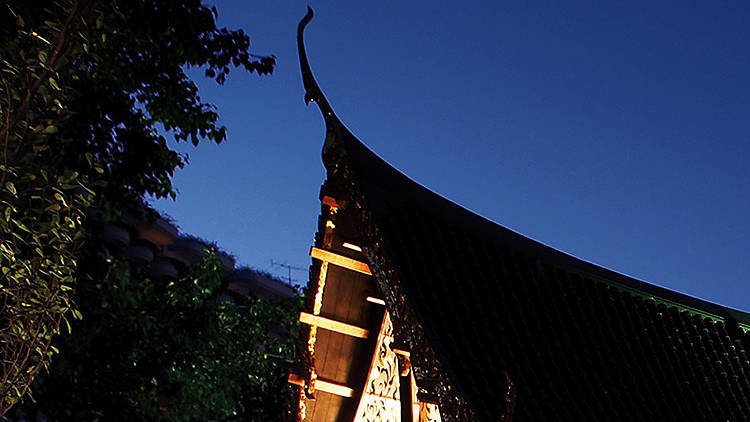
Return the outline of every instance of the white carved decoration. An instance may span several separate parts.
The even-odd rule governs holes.
[[[376,348],[373,357],[363,393],[358,406],[354,422],[401,422],[401,410],[398,359],[391,347],[393,339],[393,326],[389,316],[386,311],[378,336]],[[414,394],[412,398],[414,422],[441,422],[438,405],[430,403],[416,403],[416,395],[417,387],[411,374],[412,390]]]
[[[419,403],[419,422],[441,422],[441,419],[439,409],[436,404],[428,403]]]
[[[380,330],[375,351],[363,394],[356,413],[355,422],[400,422],[400,405],[399,382],[398,363],[396,354],[391,350],[391,343],[393,339],[393,326],[386,311]]]

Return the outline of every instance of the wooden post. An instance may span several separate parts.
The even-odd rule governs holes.
[[[412,378],[410,361],[409,359],[408,352],[404,354],[397,353],[399,366],[399,373],[400,377],[399,381],[401,408],[401,422],[414,422],[413,413],[413,401]]]

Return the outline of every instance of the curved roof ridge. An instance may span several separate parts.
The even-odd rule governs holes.
[[[460,225],[473,228],[476,232],[491,236],[496,240],[512,244],[514,248],[534,255],[562,267],[583,272],[598,280],[618,285],[625,289],[638,292],[643,296],[652,296],[690,311],[721,319],[733,319],[744,326],[745,331],[750,330],[750,313],[727,307],[624,274],[578,257],[533,239],[469,210],[420,184],[397,169],[371,150],[352,134],[347,131],[343,138],[338,140],[345,149],[349,166],[350,177],[356,178],[356,183],[365,189],[369,208],[379,208],[387,214],[396,208],[409,207],[417,207],[428,210],[432,213],[438,213]]]

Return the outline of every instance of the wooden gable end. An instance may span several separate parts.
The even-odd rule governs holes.
[[[307,290],[308,302],[299,319],[307,328],[303,330],[302,363],[295,373],[290,374],[289,381],[298,391],[298,420],[308,422],[354,421],[359,422],[432,422],[441,421],[437,405],[418,402],[415,382],[409,369],[408,352],[400,352],[392,347],[393,337],[393,326],[368,267],[356,234],[356,225],[337,201],[329,196],[321,195],[322,211],[315,243],[311,250],[312,269]]]

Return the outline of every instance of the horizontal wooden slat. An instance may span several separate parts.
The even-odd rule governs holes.
[[[342,247],[358,252],[362,252],[362,248],[360,246],[347,242],[343,242],[342,245]]]
[[[368,275],[371,275],[371,271],[366,263],[349,258],[335,253],[314,247],[311,248],[310,256],[316,259],[329,262],[331,264],[345,268]]]
[[[354,391],[352,388],[342,385],[326,381],[319,379],[317,379],[315,383],[315,389],[319,391],[323,391],[343,397],[352,397]]]
[[[349,387],[320,379],[318,378],[315,382],[315,390],[326,392],[343,397],[352,397],[354,390]],[[288,383],[304,387],[304,378],[296,374],[290,374],[288,377]]]
[[[316,326],[320,328],[359,338],[368,338],[369,334],[368,330],[363,328],[330,319],[323,317],[310,314],[305,312],[300,313],[299,321],[303,323]]]

